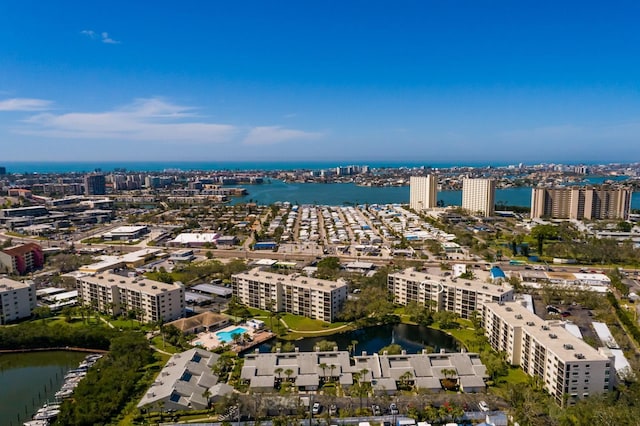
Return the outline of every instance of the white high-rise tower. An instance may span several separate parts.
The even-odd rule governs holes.
[[[414,176],[410,177],[410,208],[411,208],[418,212],[423,210],[437,207],[437,178],[433,175],[429,175],[425,177],[419,176]]]
[[[484,217],[488,217],[494,215],[495,193],[496,184],[494,179],[463,179],[462,208],[472,213],[481,213]]]

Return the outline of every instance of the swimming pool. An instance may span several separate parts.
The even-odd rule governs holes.
[[[227,343],[233,341],[233,336],[234,334],[238,334],[243,335],[243,334],[248,332],[248,329],[241,327],[237,327],[234,329],[229,331],[225,331],[217,332],[216,335],[218,339],[222,342]]]

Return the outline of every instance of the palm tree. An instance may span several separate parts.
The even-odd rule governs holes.
[[[443,369],[442,368],[441,372],[445,377],[447,379],[452,377],[456,375],[457,373],[458,372],[454,369],[445,369],[447,368]]]
[[[289,369],[284,370],[284,373],[287,377],[287,379],[290,383],[291,381],[291,374],[292,376],[294,372],[291,368],[287,368]]]
[[[357,348],[357,344],[360,343],[356,340],[352,340],[351,342],[351,346],[353,353],[354,356]]]
[[[454,369],[448,369],[446,368],[441,370],[441,372],[444,376],[446,381],[451,382],[453,387],[454,386],[456,381],[452,379],[457,373],[458,372]]]
[[[207,409],[209,409],[211,405],[210,396],[211,398],[211,392],[209,388],[206,388],[204,392],[202,393],[202,397],[206,400],[207,404]]]
[[[331,371],[331,377],[332,381],[334,377],[333,371],[335,370],[336,366],[333,364],[332,363],[329,367]]]
[[[274,303],[272,299],[268,299],[265,304],[266,308],[269,312],[270,328],[271,331],[273,331],[273,318],[275,314],[274,309],[273,311],[274,305]]]
[[[328,366],[325,362],[319,364],[319,368],[321,368],[323,372],[323,377],[326,381],[326,370],[328,367]]]
[[[276,367],[278,368],[275,368],[274,373],[275,374],[277,375],[278,381],[279,383],[281,380],[281,374],[283,371],[284,370],[280,367]]]
[[[406,371],[406,372],[402,374],[399,378],[401,384],[403,388],[408,389],[410,386],[410,382],[413,378],[413,375],[411,371]]]

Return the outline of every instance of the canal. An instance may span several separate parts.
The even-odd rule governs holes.
[[[85,353],[65,351],[48,351],[39,352],[0,354],[0,426],[16,426],[31,418],[35,411],[48,401],[53,401],[55,392],[60,389],[65,375],[68,370],[76,368],[86,355]]]

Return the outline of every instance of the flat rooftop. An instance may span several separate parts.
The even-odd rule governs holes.
[[[503,295],[505,292],[513,290],[511,286],[505,283],[495,284],[488,283],[484,281],[463,279],[459,277],[454,279],[451,275],[447,276],[437,275],[417,271],[413,268],[402,270],[388,275],[395,277],[404,279],[410,281],[418,281],[433,284],[441,285],[449,287],[463,288],[469,290],[473,290],[482,293],[498,296]]]
[[[107,284],[132,290],[136,290],[148,294],[156,295],[164,292],[171,291],[181,288],[180,284],[169,284],[140,277],[129,277],[107,272],[105,273],[100,273],[93,276],[87,276],[81,279],[86,282],[94,283],[99,285],[103,285]]]
[[[563,327],[562,321],[546,321],[531,312],[519,302],[510,302],[500,303],[493,302],[484,305],[495,313],[512,327],[520,327],[530,335],[537,340],[564,362],[574,362],[590,360],[607,360],[607,358],[581,339],[576,337]],[[585,359],[580,359],[575,356],[577,354],[582,354]]]
[[[26,282],[22,282],[13,280],[5,277],[1,277],[3,278],[0,278],[0,291],[14,290],[26,288],[30,287],[30,284]]]
[[[325,280],[303,276],[299,274],[286,275],[263,271],[258,268],[251,269],[252,270],[234,275],[236,277],[248,280],[258,280],[263,282],[276,283],[280,282],[285,285],[299,286],[322,291],[330,291],[347,286],[346,282],[342,281],[335,281]]]

